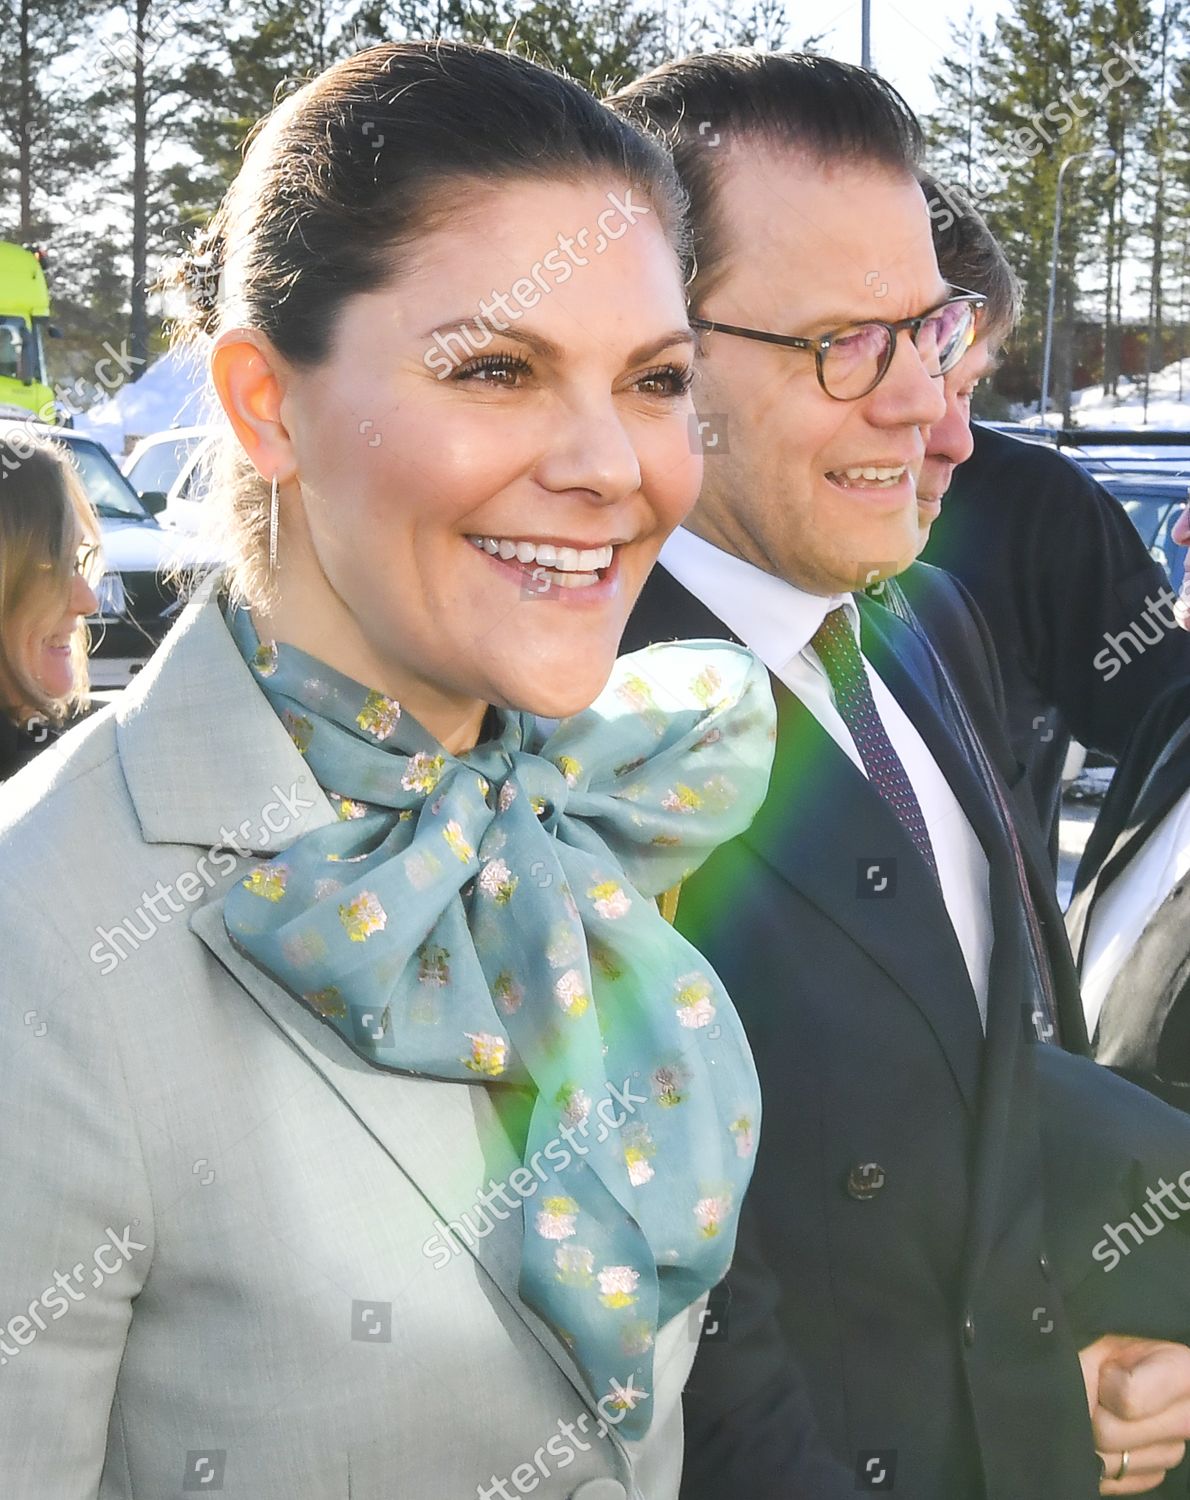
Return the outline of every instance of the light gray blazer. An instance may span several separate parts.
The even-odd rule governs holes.
[[[657,1339],[653,1428],[639,1444],[599,1423],[565,1347],[518,1300],[519,1210],[453,1253],[422,1248],[448,1219],[482,1229],[476,1194],[519,1166],[483,1086],[415,1080],[377,1071],[229,946],[220,900],[257,854],[275,853],[336,815],[232,644],[208,582],[120,702],[90,720],[0,788],[0,1491],[7,1500],[161,1500],[207,1492],[248,1500],[466,1500],[533,1493],[548,1500],[674,1500],[681,1461],[680,1394],[698,1341],[699,1307],[667,1324]]]

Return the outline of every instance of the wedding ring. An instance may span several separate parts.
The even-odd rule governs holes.
[[[1115,1481],[1119,1481],[1125,1478],[1129,1469],[1130,1461],[1130,1450],[1124,1450],[1121,1455],[1120,1467],[1116,1475],[1113,1476]]]

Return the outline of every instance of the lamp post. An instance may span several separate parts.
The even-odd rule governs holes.
[[[1097,160],[1114,159],[1115,154],[1110,147],[1100,147],[1094,149],[1069,155],[1060,164],[1057,180],[1050,279],[1044,345],[1041,401],[1039,415],[1044,424],[1048,409],[1054,315],[1058,266],[1063,187],[1066,170],[1073,162],[1084,159]]]
[[[862,0],[861,13],[861,64],[864,69],[871,69],[871,29],[870,0]]]

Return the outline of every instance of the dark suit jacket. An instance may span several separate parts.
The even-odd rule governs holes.
[[[40,725],[31,731],[15,724],[0,711],[0,783],[9,778],[35,757],[37,753],[58,736],[57,731],[47,724]]]
[[[1169,893],[1117,975],[1105,999],[1098,1022],[1094,1049],[1099,1060],[1190,1111],[1190,881],[1184,881]],[[1067,919],[1073,948],[1081,959],[1091,918],[1104,893],[1127,874],[1159,823],[1190,787],[1190,679],[1172,684],[1141,722],[1116,773],[1080,863]]]
[[[1098,1297],[1074,1297],[1097,1269],[1086,1229],[1123,1205],[1143,1141],[1173,1118],[1189,1151],[1190,1123],[1085,1061],[1037,1044],[1019,893],[1009,847],[989,799],[947,728],[947,711],[925,643],[882,606],[861,597],[862,648],[925,738],[988,855],[994,932],[986,1040],[965,964],[936,885],[892,811],[797,699],[778,682],[778,751],[770,794],[752,829],[715,855],[683,888],[677,922],[720,972],[747,1026],[761,1078],[765,1113],[738,1261],[724,1289],[724,1337],[704,1340],[687,1397],[688,1500],[738,1493],[809,1500],[836,1492],[801,1477],[823,1461],[798,1407],[792,1360],[803,1375],[824,1446],[858,1489],[883,1474],[914,1500],[1091,1500],[1099,1488],[1077,1350],[1147,1299],[1129,1267]],[[1108,1123],[1080,1180],[1082,1217],[1066,1214],[1061,1161],[1047,1183],[1043,1134],[1084,1151],[1079,1115],[1103,1082],[1153,1109],[1116,1151]],[[648,582],[625,636],[625,650],[672,637],[728,636],[722,624],[660,567]],[[1055,974],[1071,968],[1060,921],[1051,915],[1045,933]],[[934,619],[952,615],[958,641],[963,599],[940,580]],[[1037,1052],[1056,1076],[1052,1122],[1039,1099]],[[1062,1023],[1080,1037],[1077,992],[1058,985]],[[1170,1285],[1190,1282],[1190,1259],[1171,1254]],[[985,667],[967,660],[963,674],[975,688]]]
[[[1001,659],[1007,693],[1009,737],[1022,764],[1047,836],[1056,830],[1060,798],[1060,774],[1071,737],[1118,759],[1131,732],[1168,681],[1190,671],[1190,634],[1149,623],[1147,602],[1170,584],[1164,570],[1151,558],[1120,504],[1074,462],[1048,448],[974,425],[974,456],[957,469],[922,557],[962,579],[986,618]],[[1138,623],[1157,643],[1137,638]],[[1120,642],[1122,654],[1108,644],[1108,636]],[[1133,631],[1134,645],[1122,635]]]

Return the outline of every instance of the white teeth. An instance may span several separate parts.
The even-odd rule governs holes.
[[[565,588],[579,588],[588,587],[598,582],[599,578],[597,573],[588,573],[576,572],[564,573],[544,569],[540,569],[537,576],[554,585]]]
[[[525,540],[473,536],[469,539],[477,548],[506,561],[516,560],[523,565],[537,564],[538,568],[552,570],[555,576],[576,580],[575,586],[585,586],[586,582],[597,581],[597,571],[610,567],[613,559],[613,546],[609,544],[602,547],[581,550],[573,547],[560,547],[547,543],[536,544]]]
[[[886,467],[867,465],[847,468],[841,471],[836,471],[831,477],[853,483],[861,482],[889,487],[899,483],[906,473],[906,466]]]

